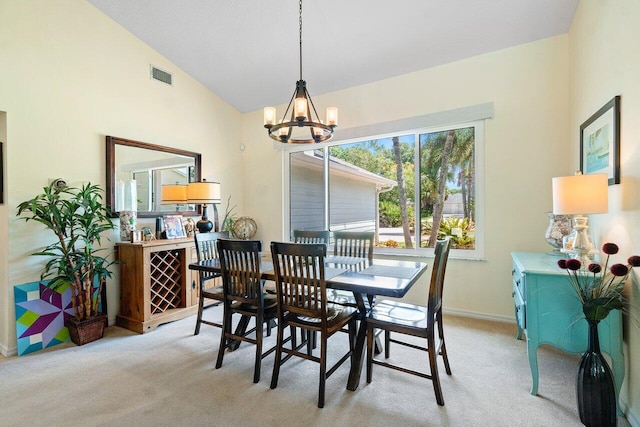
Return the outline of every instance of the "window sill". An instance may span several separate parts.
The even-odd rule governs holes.
[[[419,258],[433,258],[433,248],[427,248],[410,250],[400,249],[376,248],[374,250],[374,257],[382,259],[394,259],[415,260]],[[483,262],[487,259],[477,251],[460,250],[452,249],[449,255],[449,259],[454,259],[468,261],[479,261]]]

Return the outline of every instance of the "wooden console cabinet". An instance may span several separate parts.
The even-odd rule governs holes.
[[[146,333],[154,330],[158,325],[183,318],[197,313],[198,295],[198,287],[193,285],[196,273],[188,269],[189,263],[197,261],[197,256],[194,239],[181,239],[157,240],[138,243],[121,242],[116,244],[116,251],[119,262],[120,280],[120,311],[116,318],[117,325],[139,333]]]

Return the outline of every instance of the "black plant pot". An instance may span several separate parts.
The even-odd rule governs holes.
[[[617,425],[617,405],[614,381],[612,371],[600,352],[598,329],[598,322],[588,320],[589,331],[588,340],[588,348],[581,358],[577,379],[577,394],[578,408],[581,422],[588,427],[605,427]]]

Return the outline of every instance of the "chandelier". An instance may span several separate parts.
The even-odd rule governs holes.
[[[276,124],[276,107],[264,107],[264,126],[268,131],[269,136],[274,140],[285,143],[316,143],[328,140],[333,136],[333,132],[338,123],[338,109],[334,107],[326,107],[326,123],[321,121],[306,87],[306,83],[302,78],[302,0],[299,0],[299,38],[300,76],[289,104],[280,122]],[[290,111],[290,117],[286,119]]]

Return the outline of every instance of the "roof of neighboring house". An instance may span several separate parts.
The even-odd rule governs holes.
[[[378,189],[390,189],[396,186],[397,182],[366,170],[336,157],[329,156],[330,168],[330,173],[333,174],[375,184]],[[311,150],[298,153],[304,156],[291,156],[291,164],[297,166],[312,169],[322,170],[324,156],[322,152],[317,150]]]

